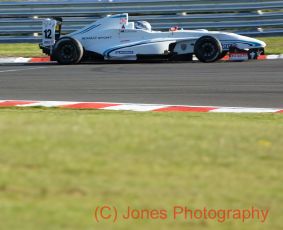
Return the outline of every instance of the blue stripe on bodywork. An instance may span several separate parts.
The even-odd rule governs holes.
[[[100,24],[98,25],[94,25],[87,28],[82,31],[78,32],[72,35],[76,35],[83,34],[90,31],[91,30],[96,28],[100,26]]]
[[[165,40],[150,42],[141,42],[134,44],[126,46],[118,47],[109,49],[104,52],[103,55],[109,57],[110,53],[117,50],[121,49],[128,48],[140,45],[151,44],[157,43],[170,41],[175,42],[176,40],[176,39],[174,40],[167,40],[163,41]]]
[[[252,46],[253,45],[257,46],[261,46],[261,44],[256,42],[252,42],[241,40],[220,40],[221,44],[222,42],[225,43],[229,43],[227,42],[234,43],[240,43],[247,44]]]

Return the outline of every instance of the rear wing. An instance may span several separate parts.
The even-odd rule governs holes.
[[[53,17],[55,18],[48,18],[43,20],[42,25],[42,43],[40,44],[40,48],[43,49],[44,53],[51,54],[53,45],[54,45],[57,40],[59,40],[60,36],[61,36],[62,22],[63,22],[62,18],[58,17]],[[49,51],[49,52],[47,51],[48,49]]]

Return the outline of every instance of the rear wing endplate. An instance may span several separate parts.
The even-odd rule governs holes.
[[[60,38],[62,25],[62,18],[56,17],[56,18],[49,19],[51,18],[45,19],[43,20],[42,27],[42,46],[45,47],[52,47],[59,38]]]

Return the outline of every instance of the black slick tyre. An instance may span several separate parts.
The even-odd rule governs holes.
[[[53,53],[52,54],[54,58],[59,64],[68,65],[72,64],[76,64],[80,62],[83,56],[84,51],[81,43],[76,39],[69,37],[63,37],[56,42],[53,49]]]
[[[222,48],[222,46],[219,40],[211,36],[203,36],[196,41],[194,48],[194,52],[199,61],[208,63],[217,61],[221,55],[223,51]]]

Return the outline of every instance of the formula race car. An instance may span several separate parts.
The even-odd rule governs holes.
[[[170,28],[167,32],[156,31],[152,30],[150,23],[145,21],[129,22],[127,13],[109,16],[100,19],[85,27],[67,35],[61,36],[62,18],[44,19],[42,32],[43,36],[40,46],[44,53],[50,55],[52,60],[54,60],[61,64],[77,64],[84,60],[110,60],[129,61],[152,60],[162,60],[175,61],[173,60],[191,61],[194,54],[200,62],[214,62],[224,57],[230,51],[245,57],[247,59],[255,59],[264,52],[265,43],[256,39],[231,33],[219,32],[214,32],[202,29],[196,30],[185,30],[174,27]]]

